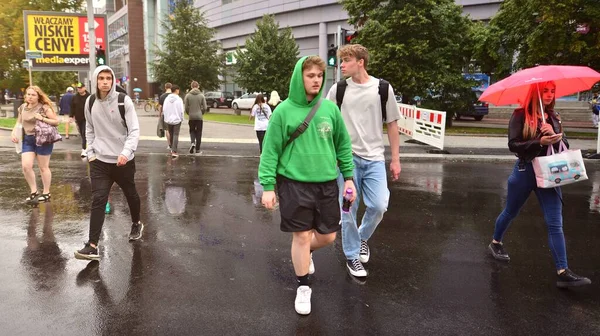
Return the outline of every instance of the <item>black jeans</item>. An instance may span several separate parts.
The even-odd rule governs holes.
[[[76,122],[79,132],[82,142],[82,149],[86,150],[86,121],[84,120],[82,121],[76,121]]]
[[[97,244],[100,237],[105,217],[105,208],[112,185],[116,182],[125,194],[130,210],[132,223],[137,223],[140,219],[140,199],[135,186],[134,178],[136,170],[135,163],[135,159],[130,161],[124,166],[119,167],[115,164],[105,163],[97,159],[90,162],[90,171],[92,194],[92,202],[90,222],[89,243]]]
[[[203,127],[203,120],[189,120],[189,124],[191,143],[195,145],[196,151],[199,151],[201,143]]]
[[[259,143],[259,148],[261,154],[262,152],[263,141],[266,131],[256,131],[257,136]]]
[[[169,144],[173,152],[177,153],[179,137],[180,127],[181,129],[181,123],[180,123],[176,125],[168,125],[168,129],[170,136],[170,142]]]

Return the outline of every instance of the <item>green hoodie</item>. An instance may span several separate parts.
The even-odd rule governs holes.
[[[303,81],[302,66],[307,57],[303,57],[296,64],[290,83],[289,97],[279,105],[270,118],[269,125],[264,139],[263,148],[259,168],[259,179],[266,192],[274,190],[277,175],[281,175],[296,181],[317,183],[335,180],[338,175],[338,167],[345,178],[351,178],[354,170],[351,141],[338,107],[334,102],[324,99],[306,131],[285,148],[285,145],[292,134],[304,120],[318,100],[322,97],[323,86],[313,101],[308,103]],[[326,83],[324,74],[323,83]]]

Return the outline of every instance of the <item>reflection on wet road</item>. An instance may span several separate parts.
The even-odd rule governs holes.
[[[498,264],[486,254],[494,223],[505,201],[506,180],[513,164],[470,162],[404,162],[400,182],[391,184],[390,209],[370,242],[372,253],[367,282],[358,283],[345,272],[340,238],[332,247],[315,253],[316,272],[313,278],[313,313],[307,317],[298,317],[293,308],[295,286],[289,251],[291,237],[279,231],[278,213],[260,208],[260,185],[256,182],[257,158],[181,157],[176,161],[161,155],[138,156],[136,181],[142,202],[142,219],[146,224],[143,240],[132,244],[126,241],[130,226],[126,200],[116,185],[111,196],[112,211],[107,216],[101,243],[101,261],[88,263],[71,258],[87,237],[91,194],[86,163],[70,153],[53,155],[53,202],[32,209],[19,203],[28,193],[16,155],[0,152],[0,321],[4,335],[304,335],[587,335],[600,334],[600,255],[597,248],[600,237],[600,173],[597,165],[588,165],[590,180],[565,187],[565,229],[570,266],[578,273],[590,277],[594,283],[586,288],[564,291],[555,288],[553,262],[548,249],[546,230],[536,198],[532,196],[506,235],[505,242],[512,259],[510,264]]]

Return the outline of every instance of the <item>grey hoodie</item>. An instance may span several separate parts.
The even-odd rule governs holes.
[[[189,116],[189,120],[203,120],[203,115],[207,109],[207,104],[204,96],[198,88],[194,88],[185,96],[184,103],[185,111]]]
[[[140,132],[138,119],[133,102],[129,96],[126,96],[124,101],[125,109],[126,128],[121,117],[118,106],[118,93],[116,89],[114,73],[110,67],[106,66],[100,66],[96,68],[92,79],[91,92],[96,93],[96,99],[92,107],[92,111],[89,110],[89,96],[86,101],[85,106],[87,148],[88,160],[92,160],[96,158],[101,161],[107,163],[116,164],[119,155],[124,155],[130,162],[134,157],[134,153],[137,148]],[[104,70],[109,70],[113,77],[113,83],[110,91],[104,99],[100,99],[100,95],[97,87],[97,80],[99,73]]]

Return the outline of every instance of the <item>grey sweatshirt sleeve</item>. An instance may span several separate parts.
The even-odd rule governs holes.
[[[201,95],[201,111],[204,115],[206,113],[208,108],[206,100],[204,95]]]
[[[134,104],[130,97],[126,95],[125,100],[125,117],[128,130],[127,136],[124,147],[121,154],[128,158],[129,161],[133,159],[133,155],[137,148],[139,140],[140,132],[140,128],[138,118],[136,113]]]
[[[93,120],[91,116],[91,112],[89,108],[89,101],[91,96],[88,96],[85,102],[84,108],[84,112],[86,121],[86,128],[85,130],[86,134],[87,150],[87,154],[88,160],[93,160],[95,157],[93,146],[95,138],[94,125]]]

